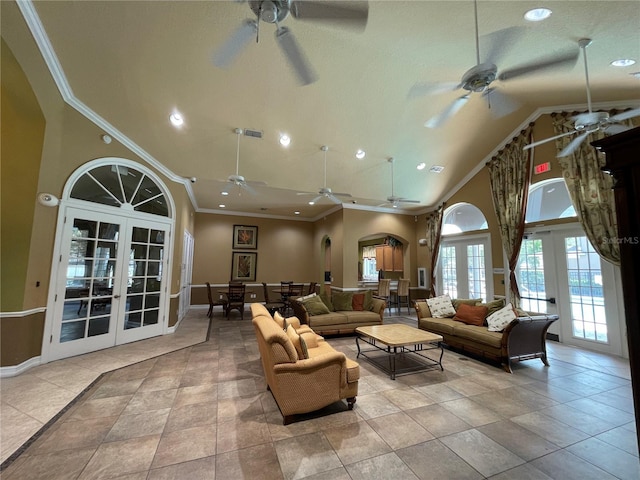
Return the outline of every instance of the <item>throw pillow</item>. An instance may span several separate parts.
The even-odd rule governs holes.
[[[335,311],[349,311],[353,310],[352,306],[352,302],[353,292],[341,292],[335,291],[332,295],[332,301]]]
[[[371,290],[365,290],[364,295],[365,295],[364,300],[363,309],[367,311],[373,311],[373,291]]]
[[[515,307],[514,310],[517,316],[520,317],[530,317],[530,316],[529,312],[517,307]]]
[[[501,309],[505,306],[505,300],[503,299],[498,299],[493,301],[485,303],[479,302],[474,305],[479,306],[484,306],[488,308],[487,316],[489,316]]]
[[[484,322],[487,315],[487,307],[481,306],[473,306],[465,304],[461,304],[458,309],[453,319],[471,325],[482,326]]]
[[[301,346],[300,337],[291,324],[287,328],[286,333],[289,338],[294,346],[296,351],[299,358],[306,358],[302,356],[304,353]]]
[[[320,297],[315,294],[302,301],[302,303],[310,316],[325,314],[330,312]]]
[[[363,293],[354,293],[352,297],[352,309],[355,311],[363,311],[364,309],[365,294]]]
[[[427,299],[427,303],[430,310],[433,318],[452,318],[456,313],[449,295],[443,295]]]
[[[300,302],[304,302],[304,300],[311,298],[316,296],[317,295],[314,291],[314,293],[297,298],[296,300]]]
[[[321,292],[319,296],[323,302],[331,312],[336,310],[335,309],[331,300],[331,296],[325,292]]]
[[[488,330],[495,332],[500,332],[516,318],[516,314],[511,303],[508,303],[506,306],[491,315],[487,318]]]
[[[482,301],[482,299],[481,298],[473,299],[463,299],[457,298],[451,300],[453,306],[456,311],[457,311],[460,305],[464,304],[473,306],[477,305],[475,304]]]

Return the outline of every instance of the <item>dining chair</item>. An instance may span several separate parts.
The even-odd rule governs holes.
[[[207,291],[209,303],[209,309],[207,313],[207,318],[211,318],[213,311],[214,306],[222,306],[225,313],[226,313],[226,309],[227,301],[226,299],[214,300],[212,292],[210,283],[206,282]]]
[[[410,282],[409,279],[399,279],[397,287],[395,291],[395,303],[398,313],[400,313],[401,307],[404,304],[406,304],[408,315],[410,312],[409,287]]]
[[[301,284],[292,283],[289,287],[289,294],[287,299],[286,310],[288,313],[292,309],[290,300],[293,298],[298,298],[304,295],[303,291],[305,285]]]
[[[227,305],[225,310],[227,319],[228,319],[232,310],[238,310],[241,315],[241,319],[245,318],[244,317],[245,293],[246,285],[242,284],[234,283],[229,283],[227,295]]]
[[[268,287],[266,283],[262,281],[265,302],[264,305],[272,316],[276,311],[281,311],[285,308],[285,303],[280,301],[278,302],[274,301],[274,302],[270,301],[269,296]]]
[[[389,309],[389,313],[391,313],[390,296],[390,279],[380,279],[378,283],[378,291],[373,295],[377,298],[385,300],[386,304]]]

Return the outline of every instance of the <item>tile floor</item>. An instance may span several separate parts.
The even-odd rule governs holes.
[[[244,321],[214,316],[207,340],[208,321],[203,310],[193,310],[174,335],[139,342],[47,364],[1,382],[2,479],[107,479],[136,480],[183,479],[404,479],[639,479],[640,474],[628,361],[549,342],[550,369],[535,359],[517,364],[513,374],[450,351],[444,351],[444,372],[434,370],[391,379],[362,359],[357,406],[350,412],[342,402],[285,427],[273,398],[266,388],[249,314]],[[328,338],[329,343],[352,358],[356,356],[354,337]],[[414,322],[396,317],[387,321]]]

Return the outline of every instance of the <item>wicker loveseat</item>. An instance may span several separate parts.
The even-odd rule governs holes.
[[[358,382],[360,374],[358,363],[347,358],[344,353],[336,351],[321,337],[311,331],[298,330],[305,346],[299,354],[291,335],[298,336],[291,325],[286,333],[281,323],[275,320],[261,303],[251,304],[252,318],[266,381],[283,416],[283,421],[285,425],[293,421],[295,415],[314,411],[346,398],[349,410],[353,408],[358,391]]]
[[[425,298],[413,301],[418,319],[418,328],[442,335],[445,344],[455,349],[495,361],[500,362],[505,371],[512,373],[511,364],[512,360],[524,360],[536,358],[540,358],[545,365],[549,366],[546,350],[546,334],[550,325],[558,319],[558,315],[550,315],[528,312],[523,312],[500,332],[489,331],[487,325],[470,325],[451,318],[433,318]]]
[[[307,324],[315,332],[322,335],[329,335],[353,333],[358,326],[382,325],[386,303],[383,299],[375,298],[370,290],[363,292],[333,292],[330,298],[324,294],[316,296],[318,300],[322,299],[326,307],[326,313],[318,313],[309,308],[308,299],[291,299],[291,305],[295,315],[302,324]],[[353,298],[358,296],[363,298],[363,303],[354,302]]]

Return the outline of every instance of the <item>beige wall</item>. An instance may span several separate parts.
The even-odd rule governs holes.
[[[299,282],[320,281],[319,275],[315,272],[313,236],[313,224],[309,222],[256,218],[205,213],[195,213],[195,239],[193,273],[193,285],[202,285],[207,281],[213,284],[225,284],[231,279],[233,225],[249,225],[258,227],[256,282],[277,283],[283,280],[293,280]]]
[[[32,231],[35,207],[34,200],[37,194],[38,180],[45,128],[45,118],[24,72],[3,39],[1,45],[1,130],[2,140],[1,149],[0,220],[1,246],[0,311],[22,311],[27,269],[29,259],[29,247]],[[31,201],[15,201],[26,197]]]
[[[5,29],[5,11],[11,17],[15,12],[3,5],[2,71],[0,77],[2,88],[2,242],[0,250],[2,257],[2,303],[0,308],[4,315],[0,322],[3,352],[0,362],[0,366],[15,365],[41,354],[44,313],[28,314],[19,312],[46,309],[57,221],[60,207],[44,207],[36,202],[37,192],[46,192],[61,197],[64,186],[70,175],[79,167],[95,158],[110,157],[124,158],[143,164],[155,172],[166,183],[176,206],[173,258],[169,294],[179,293],[180,269],[182,254],[182,232],[186,229],[193,232],[193,210],[183,185],[171,181],[115,140],[107,146],[99,139],[103,131],[73,108],[63,102],[50,76],[41,74],[44,68],[42,58],[29,49],[29,37],[14,36],[14,29]],[[169,314],[169,326],[177,322],[177,299],[172,299]],[[5,43],[5,31],[12,40]]]

